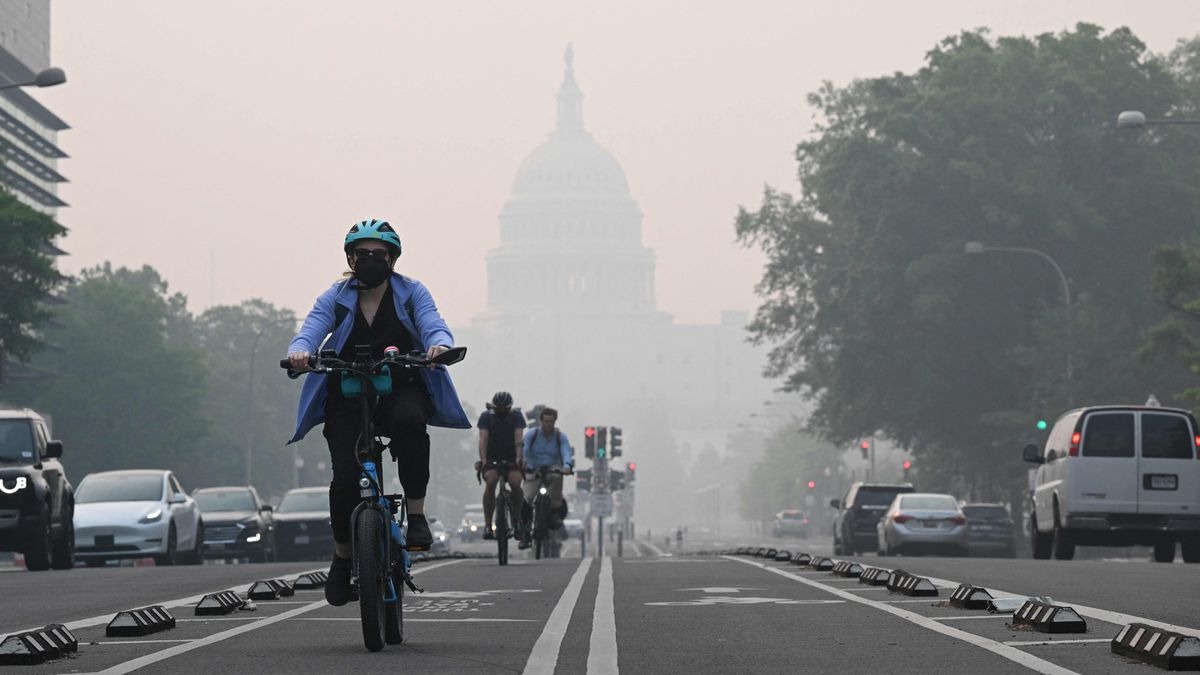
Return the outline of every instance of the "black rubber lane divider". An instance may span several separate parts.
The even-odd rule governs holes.
[[[903,570],[893,570],[888,579],[887,586],[889,591],[913,597],[935,597],[939,594],[937,587],[928,579],[911,574]]]
[[[1133,623],[1125,626],[1111,642],[1111,652],[1136,659],[1167,670],[1200,670],[1200,638],[1164,630],[1140,623]]]
[[[260,581],[254,582],[249,588],[247,592],[249,599],[254,600],[273,600],[283,597],[290,597],[295,595],[295,591],[287,581],[280,579],[271,579],[273,580]]]
[[[951,606],[963,609],[981,610],[986,609],[993,598],[989,591],[983,588],[964,583],[959,586],[952,594],[949,601]]]
[[[142,608],[120,611],[107,625],[105,633],[107,637],[138,637],[174,628],[176,627],[176,619],[161,604]]]
[[[762,557],[770,559],[774,559],[778,552],[777,549],[772,548],[768,548],[765,552]]]
[[[875,586],[883,586],[887,584],[890,576],[890,571],[879,568],[870,567],[863,570],[859,577],[859,583]]]
[[[825,557],[816,557],[811,560],[808,566],[812,569],[819,571],[832,571],[835,563],[832,559]]]
[[[833,566],[832,573],[838,576],[850,578],[859,578],[863,571],[863,567],[858,563],[850,561],[840,561]]]
[[[807,553],[801,552],[797,552],[792,558],[790,562],[795,565],[806,566],[811,562],[812,556]]]
[[[195,615],[221,615],[233,613],[247,604],[234,590],[204,595],[195,608]]]
[[[774,557],[775,562],[788,562],[792,555],[789,551],[783,550],[779,550]]]
[[[293,589],[308,590],[322,588],[326,585],[328,578],[328,573],[324,571],[319,571],[299,575],[292,585]]]
[[[1013,613],[1012,626],[1028,625],[1038,632],[1051,633],[1086,633],[1087,629],[1085,621],[1072,607],[1050,604],[1029,599],[1019,610]]]
[[[77,652],[78,642],[74,635],[63,624],[50,624],[41,629],[9,635],[0,645],[0,665],[37,665],[64,655]]]

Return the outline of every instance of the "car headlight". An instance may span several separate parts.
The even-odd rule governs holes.
[[[445,534],[438,534],[437,537],[439,541],[446,541],[447,537]]]
[[[161,508],[156,508],[145,515],[137,522],[144,524],[156,522],[161,519],[163,512]]]
[[[258,532],[247,538],[246,541],[248,543],[256,543],[262,540],[262,536],[261,532]]]
[[[473,524],[473,525],[470,526],[470,531],[474,532],[477,530],[477,526]]]

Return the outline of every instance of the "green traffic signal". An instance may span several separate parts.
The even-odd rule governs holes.
[[[1046,430],[1048,426],[1047,421],[1043,419],[1039,419],[1036,424],[1036,428],[1041,431]]]

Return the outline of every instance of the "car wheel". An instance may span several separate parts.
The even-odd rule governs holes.
[[[198,521],[196,528],[196,533],[193,548],[182,556],[182,561],[188,565],[198,565],[203,563],[203,556],[202,552],[204,529],[203,521]]]
[[[161,566],[171,566],[177,564],[178,560],[176,529],[172,521],[170,525],[166,544],[165,553],[158,555],[154,557],[156,565]]]
[[[844,555],[843,548],[841,544],[835,539],[833,546],[833,554],[837,556]]]
[[[1156,541],[1154,544],[1154,561],[1161,563],[1170,563],[1174,561],[1176,550],[1176,543],[1174,539],[1163,541]]]
[[[1070,533],[1060,525],[1058,515],[1056,510],[1052,535],[1053,543],[1053,555],[1055,559],[1062,560],[1069,560],[1073,559],[1075,552],[1075,543],[1070,537]]]
[[[1036,559],[1050,559],[1052,551],[1053,535],[1039,532],[1037,524],[1036,512],[1030,516],[1032,557]]]
[[[40,571],[49,570],[51,563],[51,552],[53,548],[53,542],[48,505],[43,505],[39,513],[34,538],[26,548],[24,552],[25,566],[28,571]]]
[[[1200,563],[1200,537],[1185,539],[1181,541],[1182,556],[1185,563]]]
[[[75,563],[75,539],[72,513],[66,513],[63,517],[64,521],[60,529],[60,535],[54,542],[52,554],[52,567],[57,570],[72,569]]]

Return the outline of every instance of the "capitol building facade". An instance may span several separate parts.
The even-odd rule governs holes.
[[[589,424],[623,427],[626,460],[638,462],[638,512],[649,512],[679,501],[684,475],[696,461],[737,452],[725,446],[729,435],[770,397],[774,384],[760,376],[766,352],[746,343],[746,311],[722,311],[719,324],[680,325],[655,305],[655,254],[642,243],[642,215],[619,161],[593,138],[583,123],[583,94],[575,79],[572,49],[568,46],[564,79],[557,95],[557,126],[524,160],[517,171],[510,197],[499,213],[500,244],[487,255],[488,307],[464,330],[457,331],[457,343],[470,345],[472,365],[455,373],[461,396],[479,411],[495,390],[512,391],[519,406],[546,404],[560,410],[559,426],[572,442],[583,467],[582,427]],[[708,476],[686,481],[692,485],[720,482],[713,465]]]

